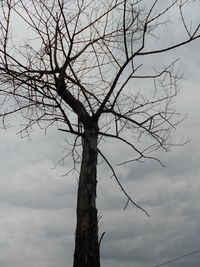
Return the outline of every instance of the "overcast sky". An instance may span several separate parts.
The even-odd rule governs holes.
[[[136,202],[146,209],[150,215],[149,218],[135,207],[129,206],[126,211],[122,211],[126,200],[114,180],[109,178],[111,174],[104,166],[100,165],[98,173],[98,205],[100,218],[99,229],[99,236],[105,231],[105,235],[101,244],[102,267],[152,267],[178,257],[200,249],[200,153],[200,113],[199,109],[200,93],[200,63],[199,40],[195,43],[175,51],[163,57],[163,62],[169,56],[175,59],[180,57],[186,78],[181,83],[182,88],[177,98],[177,110],[183,114],[188,114],[187,119],[177,128],[177,136],[192,139],[185,147],[175,147],[170,153],[160,154],[160,158],[167,167],[161,167],[157,162],[135,163],[121,167],[118,172],[125,187]],[[0,153],[1,170],[0,187],[0,267],[72,267],[74,242],[77,177],[76,173],[63,176],[71,167],[71,163],[68,159],[63,166],[55,167],[55,163],[63,156],[65,152],[63,148],[67,146],[66,137],[54,128],[49,129],[46,136],[40,129],[35,129],[31,135],[31,139],[21,139],[16,133],[18,128],[18,117],[12,117],[16,126],[4,131],[0,131],[1,144]],[[200,260],[200,252],[162,266],[183,267],[198,267]],[[121,155],[110,144],[107,153],[114,154],[116,160]]]

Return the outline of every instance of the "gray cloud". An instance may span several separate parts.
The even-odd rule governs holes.
[[[143,164],[137,163],[122,166],[116,169],[121,181],[134,200],[150,213],[150,218],[131,205],[124,212],[123,210],[126,200],[113,178],[109,179],[111,174],[104,164],[99,166],[98,199],[99,215],[102,215],[99,233],[106,232],[101,244],[102,267],[153,267],[161,263],[191,252],[200,249],[200,237],[199,233],[200,215],[199,195],[200,187],[200,158],[199,154],[200,140],[199,134],[200,130],[199,101],[200,97],[199,82],[199,64],[200,60],[199,47],[199,41],[190,46],[176,51],[158,59],[158,63],[164,64],[177,57],[181,58],[185,75],[188,79],[181,82],[182,88],[176,102],[178,111],[183,114],[188,113],[188,118],[178,129],[175,137],[191,137],[192,141],[184,147],[175,147],[170,153],[158,155],[167,166],[163,169],[157,162],[149,161]],[[75,210],[77,179],[77,175],[71,173],[65,177],[61,176],[71,168],[70,161],[66,161],[65,165],[53,169],[55,163],[62,155],[62,146],[68,145],[63,141],[64,135],[53,129],[48,132],[46,137],[40,130],[36,130],[31,134],[33,140],[21,139],[15,135],[16,127],[5,132],[0,130],[1,146],[0,160],[1,164],[0,193],[0,265],[4,267],[67,267],[72,265],[74,241],[75,221]],[[102,145],[106,155],[114,156],[112,162],[117,163],[123,153],[128,156],[127,148],[111,144]],[[200,253],[180,259],[169,266],[178,267],[199,267]],[[148,62],[149,66],[155,62]]]

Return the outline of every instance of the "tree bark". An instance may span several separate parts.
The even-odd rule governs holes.
[[[81,169],[79,179],[78,191],[77,202],[77,221],[76,230],[75,245],[74,260],[73,267],[100,267],[100,256],[98,240],[98,222],[97,217],[96,198],[97,176],[97,146],[98,130],[97,123],[86,128],[84,133],[82,158]]]

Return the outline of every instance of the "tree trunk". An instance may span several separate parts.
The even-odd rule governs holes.
[[[98,239],[98,223],[97,219],[96,198],[97,174],[97,145],[98,129],[97,125],[93,125],[93,126],[86,128],[84,133],[82,158],[81,169],[79,179],[78,193],[77,202],[77,221],[76,230],[75,245],[74,260],[73,267],[100,267],[100,257]]]

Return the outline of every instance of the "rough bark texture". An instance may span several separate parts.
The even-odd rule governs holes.
[[[75,243],[74,262],[73,267],[100,267],[100,257],[98,239],[98,228],[97,215],[96,202],[97,170],[97,143],[98,129],[96,125],[92,125],[84,130],[85,132],[83,142],[82,162],[79,180],[78,196],[77,203],[77,215],[76,238]]]

